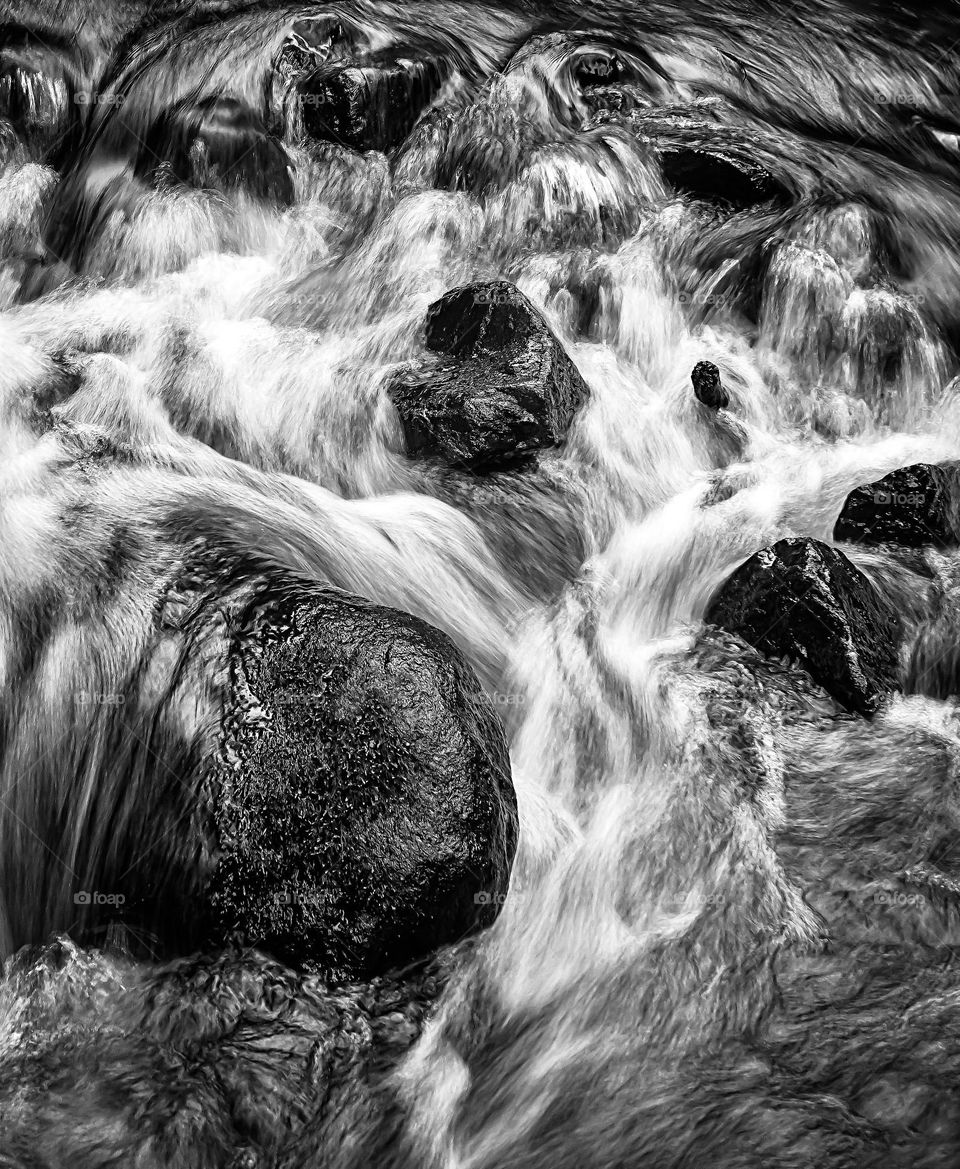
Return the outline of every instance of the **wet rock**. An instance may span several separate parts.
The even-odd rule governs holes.
[[[732,205],[736,209],[747,208],[772,201],[790,202],[790,194],[784,185],[764,167],[757,162],[711,150],[692,148],[671,148],[660,151],[660,162],[665,178],[676,190],[706,201]]]
[[[858,488],[848,496],[834,529],[834,540],[874,545],[888,543],[911,548],[927,546],[948,547],[960,544],[956,496],[957,464],[937,465],[917,464],[897,470],[875,482]]]
[[[84,1166],[149,1164],[185,1168],[205,1165],[270,1167],[334,1164],[343,1156],[345,1132],[361,1147],[347,1163],[356,1166],[386,1163],[366,1143],[390,1139],[405,1111],[390,1083],[391,1074],[419,1037],[459,955],[446,950],[437,960],[391,977],[328,987],[315,973],[282,967],[260,952],[230,948],[219,954],[195,956],[162,967],[134,964],[110,948],[87,951],[63,943],[19,952],[6,964],[0,990],[5,1006],[22,1024],[8,1029],[0,1048],[0,1118],[4,1165]],[[178,1121],[167,1124],[174,1098]]]
[[[502,281],[469,285],[453,290],[429,307],[425,343],[437,359],[399,374],[389,391],[401,420],[409,456],[439,455],[452,465],[481,470],[507,465],[540,450],[562,444],[576,410],[586,401],[590,389],[539,312],[515,285]]]
[[[692,372],[691,379],[696,398],[706,406],[714,410],[725,409],[729,406],[729,397],[722,384],[718,367],[713,363],[706,361],[701,361],[696,364]]]
[[[503,728],[469,667],[446,636],[412,616],[332,592],[289,587],[255,599],[244,616],[231,653],[234,696],[217,773],[219,857],[210,888],[217,928],[292,961],[316,961],[336,977],[365,976],[410,962],[493,922],[506,891],[517,837],[517,813]]]
[[[898,643],[903,629],[898,613],[866,577],[836,549],[807,538],[789,538],[755,554],[732,574],[712,599],[705,620],[738,635],[765,654],[795,660],[844,707],[869,717],[878,710],[885,694],[898,690]]]
[[[583,53],[577,56],[574,66],[574,79],[582,89],[614,85],[625,80],[628,75],[628,71],[623,61],[617,54],[596,51]]]
[[[324,65],[298,83],[304,129],[313,137],[338,143],[360,151],[386,151],[403,141],[420,115],[439,90],[446,74],[442,65],[435,60],[415,60],[393,56],[389,57],[372,57],[362,64]]]

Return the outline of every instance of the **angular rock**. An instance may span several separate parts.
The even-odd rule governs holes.
[[[285,587],[257,597],[243,617],[232,650],[233,709],[226,714],[224,747],[215,774],[219,855],[209,888],[216,926],[289,961],[312,960],[338,977],[365,976],[408,963],[493,922],[506,891],[517,838],[517,809],[502,726],[469,667],[445,635],[412,616],[325,590]]]
[[[362,64],[324,65],[298,83],[304,128],[313,137],[338,143],[360,151],[387,151],[403,141],[420,115],[437,93],[445,77],[443,65],[435,60],[413,60],[396,56],[394,49],[391,56],[371,57]]]
[[[407,370],[394,379],[389,391],[401,421],[410,457],[439,455],[451,465],[486,471],[562,443],[576,410],[589,398],[589,388],[538,310],[513,284],[503,281],[467,285],[447,293],[428,310],[426,345],[438,358],[424,367]]]
[[[916,464],[893,472],[874,482],[858,488],[849,495],[834,528],[834,540],[873,545],[889,543],[911,548],[928,546],[949,547],[960,543],[956,496],[957,464],[936,465]]]
[[[878,710],[885,694],[898,690],[898,647],[903,625],[895,608],[847,558],[826,544],[806,538],[789,538],[753,555],[730,576],[709,604],[705,621],[737,634],[763,653],[796,661],[844,707],[870,717]]]
[[[691,378],[696,398],[706,406],[714,410],[725,409],[729,406],[729,397],[722,384],[718,367],[713,363],[706,361],[701,361],[696,364],[692,372]]]

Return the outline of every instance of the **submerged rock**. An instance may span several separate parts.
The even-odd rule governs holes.
[[[252,601],[232,646],[233,709],[227,714],[223,752],[216,772],[219,857],[210,888],[217,927],[292,961],[312,960],[339,977],[368,975],[410,962],[493,922],[506,891],[517,838],[517,809],[502,726],[469,667],[446,636],[415,617],[330,591],[285,586]]]
[[[390,386],[390,394],[401,420],[408,454],[412,457],[438,455],[452,465],[481,470],[504,465],[540,450],[562,444],[575,412],[589,398],[588,386],[545,320],[523,293],[507,281],[471,284],[448,292],[427,311],[426,345],[438,359],[402,372]]]
[[[875,482],[858,488],[848,496],[834,529],[834,540],[874,545],[890,543],[913,548],[926,546],[947,547],[960,544],[955,485],[958,464],[937,465],[917,464],[895,471]]]
[[[756,553],[730,576],[709,604],[705,621],[737,634],[763,653],[796,661],[844,707],[870,717],[878,710],[885,694],[898,690],[898,644],[903,627],[896,609],[848,559],[830,546],[807,538],[789,538]]]
[[[87,952],[61,941],[48,947],[23,949],[6,964],[0,990],[6,1012],[21,1025],[7,1028],[0,1050],[0,1119],[4,1165],[77,1166],[146,1164],[190,1169],[202,1166],[294,1166],[341,1163],[357,1167],[384,1163],[376,1145],[393,1137],[404,1106],[391,1082],[391,1074],[417,1040],[460,955],[448,950],[428,964],[388,977],[330,988],[315,973],[284,968],[260,952],[230,948],[219,954],[195,956],[163,966],[134,964],[110,946]],[[354,1155],[342,1163],[346,1133]],[[178,1122],[168,1123],[174,1099]]]
[[[758,162],[707,149],[674,147],[660,151],[660,162],[665,178],[676,190],[707,201],[731,205],[739,210],[772,201],[791,202],[790,192],[774,175]]]
[[[235,98],[215,97],[169,111],[156,120],[148,134],[141,169],[153,176],[159,161],[172,177],[197,188],[225,190],[240,188],[251,194],[285,204],[293,203],[292,169],[282,143],[268,132],[259,115],[249,106]]]
[[[721,382],[719,367],[709,361],[701,361],[696,364],[692,372],[691,379],[696,398],[706,406],[714,410],[725,409],[729,404],[729,397]]]
[[[445,69],[435,60],[415,60],[393,56],[370,59],[362,64],[324,65],[299,83],[304,128],[313,137],[338,143],[360,151],[386,151],[403,141],[420,115],[437,93],[444,79]]]

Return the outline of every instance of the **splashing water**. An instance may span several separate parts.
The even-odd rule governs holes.
[[[510,894],[496,925],[461,959],[421,1036],[385,1080],[390,1106],[350,1107],[322,1130],[280,1103],[258,1129],[222,1137],[182,1121],[176,1160],[155,1137],[136,1164],[390,1165],[466,1169],[650,1166],[950,1165],[960,1151],[960,1112],[944,1082],[958,1066],[957,982],[949,972],[960,919],[950,898],[886,920],[878,937],[865,906],[886,877],[948,855],[957,831],[959,734],[953,701],[899,696],[872,723],[844,714],[797,672],[702,624],[712,592],[750,554],[790,534],[828,540],[848,492],[899,467],[960,456],[960,410],[955,383],[960,297],[956,10],[926,16],[839,1],[794,7],[715,5],[499,6],[438,0],[421,6],[103,5],[86,20],[71,4],[15,6],[0,48],[0,500],[0,672],[15,712],[4,725],[3,952],[68,928],[70,875],[31,843],[84,753],[59,741],[71,691],[95,689],[118,637],[141,638],[150,613],[95,594],[121,528],[130,572],[152,602],[169,526],[252,548],[273,562],[421,616],[450,635],[472,662],[508,727],[522,833]],[[401,364],[422,357],[426,308],[452,286],[493,278],[512,280],[542,311],[592,391],[562,446],[531,467],[481,478],[409,459],[386,385]],[[299,57],[325,61],[397,49],[435,71],[434,94],[399,144],[365,152],[311,136],[295,94]],[[41,986],[9,974],[0,1003],[0,1046],[66,1017],[122,1031],[128,1000],[149,993],[148,964],[73,949]],[[877,550],[847,550],[853,561],[894,596],[913,635],[931,612],[934,578]],[[74,868],[110,846],[105,818],[131,780],[118,769],[108,793],[90,791],[68,834]],[[61,630],[43,663],[19,661],[8,615],[39,597]],[[66,1106],[49,1102],[47,1155],[95,1166],[98,1132],[64,1136]],[[731,403],[721,415],[700,408],[689,387],[698,360],[718,365]],[[739,208],[728,200],[732,160],[764,171],[775,194]],[[716,192],[680,184],[670,160],[721,150]],[[91,1117],[116,1128],[116,1148],[140,1148],[115,1107],[85,1086]],[[244,148],[228,167],[208,144],[235,132]],[[87,465],[96,441],[117,452],[107,469]],[[936,588],[956,596],[946,552]],[[110,749],[95,721],[85,751]],[[182,716],[202,724],[204,697]]]

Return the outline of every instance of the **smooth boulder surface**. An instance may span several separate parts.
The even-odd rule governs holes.
[[[713,363],[706,361],[701,361],[696,364],[692,372],[691,379],[696,398],[703,404],[713,410],[726,409],[729,404],[729,397],[722,384],[718,367]]]
[[[301,81],[299,87],[304,127],[313,138],[335,142],[359,151],[386,151],[403,141],[420,115],[436,95],[444,79],[444,70],[438,62],[394,56],[390,58],[373,58],[362,63],[341,63],[324,65]]]
[[[311,960],[337,977],[363,977],[408,963],[493,922],[506,892],[517,838],[517,810],[503,728],[475,675],[446,636],[413,616],[330,591],[289,587],[253,602],[233,648],[234,709],[227,714],[224,745],[217,773],[220,856],[210,885],[214,915],[221,933],[234,934],[289,961]]]
[[[847,558],[826,544],[806,538],[789,538],[754,554],[730,576],[709,604],[706,621],[738,635],[763,653],[796,661],[846,709],[871,717],[879,708],[885,695],[898,689],[898,647],[903,625],[895,608]]]
[[[562,444],[575,413],[590,395],[588,386],[541,314],[522,292],[508,281],[470,284],[450,291],[428,309],[425,345],[437,359],[399,373],[389,390],[403,427],[407,453],[412,457],[439,456],[451,465],[480,471],[505,466],[541,450]]]
[[[848,496],[834,529],[834,540],[874,545],[889,543],[911,548],[928,546],[949,547],[959,544],[956,495],[957,464],[935,465],[918,464],[895,471],[875,482],[859,487]]]

